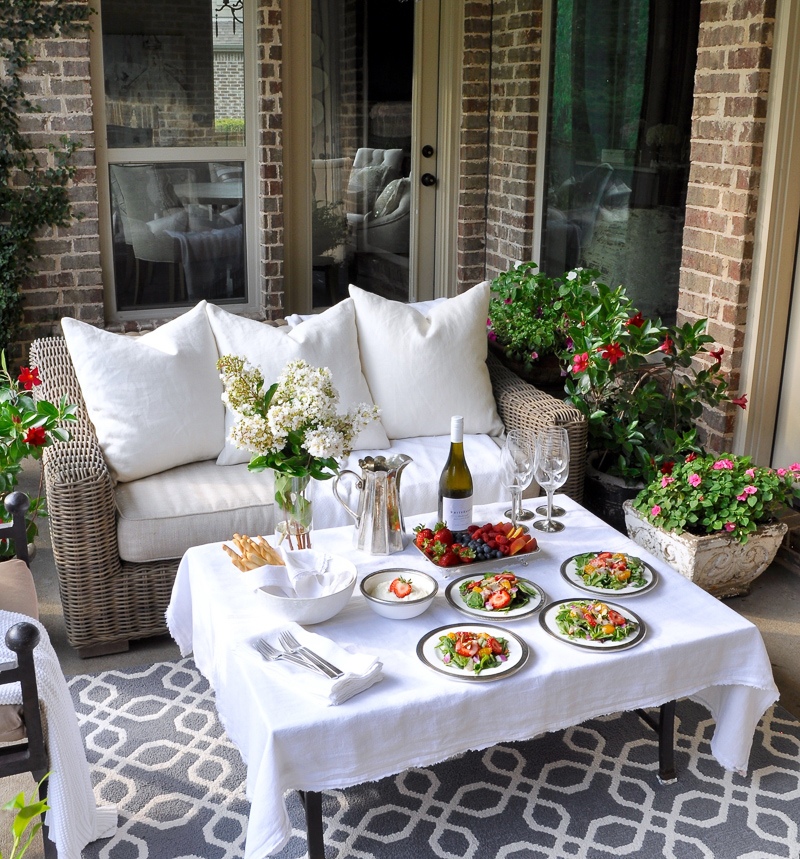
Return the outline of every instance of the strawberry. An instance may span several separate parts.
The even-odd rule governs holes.
[[[401,599],[408,596],[412,590],[411,582],[400,577],[398,577],[392,581],[389,588],[397,597]]]
[[[452,532],[444,526],[435,531],[433,539],[447,546],[452,545],[453,541]]]
[[[502,609],[509,605],[513,598],[507,589],[495,591],[488,600],[493,609]]]
[[[459,560],[458,556],[452,551],[447,551],[443,553],[438,561],[439,566],[446,567],[454,566],[458,564]]]
[[[462,563],[471,563],[475,558],[475,551],[467,547],[459,546],[456,553],[458,557]]]
[[[434,538],[434,532],[429,528],[424,528],[420,525],[413,529],[416,535],[415,540],[415,545],[420,548],[422,548],[425,541]]]

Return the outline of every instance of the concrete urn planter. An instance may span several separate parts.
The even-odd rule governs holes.
[[[773,560],[787,530],[787,524],[777,522],[760,525],[744,545],[728,534],[694,535],[685,532],[679,535],[659,528],[640,516],[629,500],[623,504],[627,532],[631,539],[703,589],[720,599],[745,595],[749,592],[751,584]]]

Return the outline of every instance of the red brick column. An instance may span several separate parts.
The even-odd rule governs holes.
[[[731,395],[737,397],[741,361],[753,256],[754,231],[760,179],[775,10],[775,0],[706,0],[702,4],[693,113],[691,167],[688,189],[678,315],[679,323],[709,317],[708,331],[725,350],[723,369],[730,372]],[[700,428],[710,449],[718,451],[729,449],[738,407],[730,406],[706,412]]]

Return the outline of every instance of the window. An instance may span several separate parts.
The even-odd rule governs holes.
[[[119,0],[104,0],[100,13],[106,146],[101,154],[106,165],[108,233],[104,266],[113,284],[112,307],[117,314],[147,315],[148,311],[185,307],[202,299],[241,306],[249,304],[248,272],[256,269],[248,257],[248,247],[256,246],[249,229],[256,203],[244,192],[252,166],[245,73],[249,27],[248,8],[237,2],[221,5],[215,0],[144,0],[135,4]]]
[[[649,316],[675,322],[688,175],[693,87],[699,23],[700,0],[553,0],[553,21],[542,238],[541,267],[554,276],[579,265],[599,270],[609,285],[624,284],[636,307]]]

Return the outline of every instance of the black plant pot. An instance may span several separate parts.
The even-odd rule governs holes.
[[[626,534],[625,518],[622,504],[626,501],[634,499],[644,487],[643,483],[629,485],[621,478],[597,470],[594,466],[598,458],[597,452],[589,455],[586,466],[583,505],[600,519],[622,533]]]

